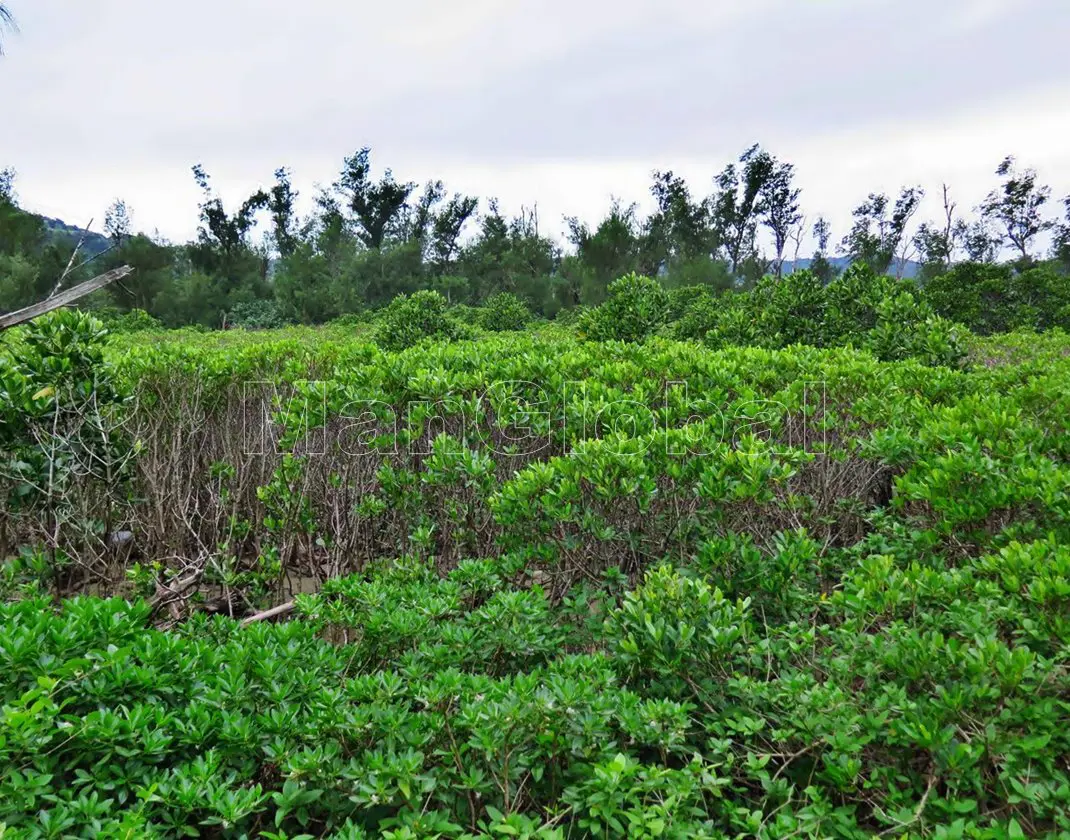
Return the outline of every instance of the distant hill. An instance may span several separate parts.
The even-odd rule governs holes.
[[[789,273],[795,270],[803,270],[810,267],[812,259],[800,259],[796,261],[786,261],[784,265],[784,273]],[[903,277],[909,279],[915,279],[920,273],[922,267],[920,263],[913,261],[907,261],[904,266]],[[848,257],[831,257],[828,262],[839,272],[843,271],[852,263]],[[895,273],[895,264],[888,270],[891,275]]]
[[[95,257],[110,247],[110,240],[103,234],[91,231],[86,233],[81,229],[68,224],[62,220],[48,217],[40,216],[52,239],[66,243],[72,248],[81,239],[84,233],[85,238],[80,251],[80,259]]]

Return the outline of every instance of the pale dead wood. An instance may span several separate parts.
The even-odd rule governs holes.
[[[104,287],[133,273],[134,269],[126,265],[97,276],[79,285],[58,293],[40,302],[8,314],[0,314],[0,330],[12,327],[30,320],[55,309],[68,305]]]
[[[240,626],[244,627],[256,622],[268,619],[291,612],[295,607],[295,601],[290,601],[285,603],[248,617],[241,621]]]
[[[92,218],[83,231],[80,237],[64,271],[49,294],[49,298],[55,296],[74,266],[74,262],[89,232],[94,220]]]

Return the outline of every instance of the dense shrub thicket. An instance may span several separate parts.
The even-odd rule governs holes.
[[[982,336],[1021,328],[1043,330],[1055,327],[1070,328],[1070,277],[1049,266],[1035,267],[1017,271],[1010,266],[967,263],[953,268],[948,272],[935,278],[925,287],[924,296],[939,314],[965,325]]]
[[[936,314],[927,297],[913,283],[877,274],[863,264],[856,264],[827,285],[810,271],[799,271],[779,279],[770,277],[763,279],[753,291],[718,297],[699,293],[684,307],[671,332],[680,339],[700,339],[713,346],[746,345],[781,348],[796,344],[830,347],[852,344],[870,351],[884,362],[916,357],[928,364],[953,366],[960,363],[966,354],[963,329]]]
[[[467,322],[503,326],[513,301],[461,317],[435,292],[400,298],[373,324],[217,333],[135,330],[107,337],[98,320],[59,312],[5,335],[0,351],[0,488],[5,505],[0,545],[0,824],[5,837],[869,837],[874,835],[999,838],[1066,835],[1070,802],[1070,341],[1058,331],[973,338],[931,315],[926,294],[858,268],[828,286],[803,273],[737,297],[662,288],[654,279],[629,275],[575,325],[477,334]],[[290,613],[242,627],[258,610],[292,602]]]

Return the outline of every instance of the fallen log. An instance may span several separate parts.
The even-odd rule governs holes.
[[[112,270],[52,296],[40,302],[8,314],[0,314],[0,330],[12,327],[30,320],[55,309],[71,304],[85,296],[133,273],[134,269],[127,265]]]

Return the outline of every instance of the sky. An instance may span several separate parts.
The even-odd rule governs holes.
[[[201,162],[230,208],[287,165],[307,211],[317,187],[333,182],[345,156],[370,145],[375,168],[390,167],[400,180],[443,179],[448,190],[499,199],[506,213],[536,205],[542,230],[559,235],[565,214],[596,223],[615,197],[648,210],[651,171],[670,169],[687,177],[695,194],[710,194],[715,174],[754,142],[795,165],[805,213],[830,218],[837,241],[866,194],[918,183],[928,192],[920,217],[940,216],[940,184],[948,182],[961,209],[970,210],[997,182],[994,169],[1007,153],[1038,170],[1057,198],[1070,193],[1070,67],[1065,57],[1070,15],[1068,0],[580,0],[401,0],[374,4],[359,0],[186,0],[181,3],[149,3],[142,0],[5,0],[21,31],[3,33],[5,55],[0,58],[0,167],[15,167],[20,202],[31,210],[100,230],[110,201],[122,197],[133,210],[134,226],[180,242],[196,233],[198,196],[189,167]]]

